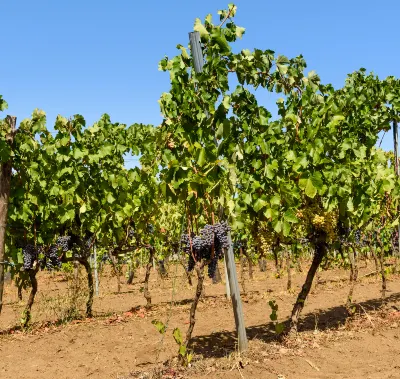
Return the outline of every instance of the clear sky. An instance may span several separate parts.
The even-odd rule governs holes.
[[[195,17],[204,18],[209,12],[216,16],[217,9],[226,8],[229,1],[211,0],[193,1],[173,0],[167,1],[103,0],[0,0],[1,29],[0,92],[9,104],[8,114],[16,115],[20,121],[29,116],[34,108],[43,109],[47,114],[50,129],[58,113],[68,117],[79,112],[91,124],[104,113],[110,114],[113,121],[130,124],[137,122],[159,125],[161,117],[157,101],[162,92],[169,90],[169,75],[157,70],[158,61],[166,55],[175,56],[178,42],[186,46]],[[400,8],[400,0],[373,1],[369,0],[303,0],[270,1],[266,0],[237,0],[238,11],[235,23],[246,28],[246,33],[236,49],[249,48],[271,49],[288,57],[303,54],[308,64],[308,69],[317,71],[324,83],[332,83],[336,88],[343,85],[346,74],[363,67],[383,78],[389,75],[400,76],[400,45],[397,25]],[[392,149],[392,132],[384,138],[382,147]],[[263,93],[267,105],[274,107],[274,99]]]

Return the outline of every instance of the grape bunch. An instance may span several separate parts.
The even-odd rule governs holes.
[[[56,241],[55,244],[51,245],[47,250],[42,246],[35,246],[31,244],[27,244],[22,241],[16,241],[15,246],[22,249],[23,259],[23,264],[24,270],[31,270],[33,267],[35,261],[37,261],[42,269],[46,268],[50,270],[61,267],[61,260],[58,254],[59,250],[66,252],[72,249],[73,243],[73,238],[70,236],[59,236]],[[44,255],[43,259],[39,259],[39,255]]]
[[[180,246],[181,244],[181,249],[184,253],[188,254],[188,262],[187,271],[189,271],[189,272],[193,270],[195,266],[195,261],[192,254],[191,250],[191,244],[194,237],[194,233],[191,233],[191,234],[190,238],[188,234],[185,234],[181,235]]]
[[[217,268],[218,262],[218,258],[215,257],[209,262],[208,267],[208,274],[209,278],[213,278]]]
[[[214,224],[215,242],[216,249],[222,253],[222,249],[228,248],[229,246],[228,234],[230,230],[230,229],[229,225],[225,222]]]
[[[360,229],[355,229],[355,230],[349,227],[345,226],[343,222],[338,222],[337,227],[338,234],[338,238],[341,243],[348,243],[351,235],[354,235],[354,241],[357,245],[362,246],[364,246],[366,242],[366,237],[362,234]]]
[[[62,263],[60,258],[58,254],[59,251],[66,252],[71,250],[73,244],[71,236],[59,236],[56,241],[55,244],[51,245],[47,251],[43,251],[44,253],[44,258],[41,262],[41,268],[47,268],[48,270],[52,270],[57,268],[61,268]]]
[[[315,233],[315,231],[321,231],[325,232],[327,237],[328,241],[333,241],[336,239],[338,228],[338,216],[337,212],[331,211],[325,211],[320,203],[314,203],[297,212],[297,217],[303,220],[306,226],[310,228],[312,233]]]
[[[190,239],[188,234],[182,234],[181,237],[181,250],[187,254],[191,255],[191,247],[190,249],[191,244],[190,240],[194,238],[195,234],[193,233],[191,233]]]
[[[354,234],[356,244],[359,245],[360,245],[361,239],[361,231],[358,229],[357,229]]]
[[[323,224],[322,228],[326,233],[329,241],[334,241],[336,237],[337,233],[337,229],[338,215],[336,212],[324,212],[323,216],[324,218],[324,224]]]
[[[23,246],[22,250],[23,256],[23,266],[24,270],[31,270],[33,267],[35,261],[37,260],[38,256],[38,252],[34,245],[28,244],[24,246]]]
[[[229,247],[228,233],[230,228],[226,222],[223,222],[212,225],[206,225],[201,231],[199,236],[195,236],[193,232],[189,238],[188,234],[181,235],[181,241],[182,251],[189,255],[188,271],[192,271],[197,261],[204,260],[208,261],[208,275],[211,279],[213,277],[219,260],[222,257],[224,249]]]
[[[271,250],[274,243],[274,235],[271,231],[266,229],[262,229],[260,235],[259,234],[260,240],[260,244],[261,252],[262,256],[266,256],[270,250]]]
[[[128,238],[133,239],[135,235],[135,233],[134,229],[130,228],[128,232]]]
[[[217,243],[217,237],[213,229],[213,225],[206,225],[203,230],[201,230],[200,236],[195,236],[193,240],[193,251],[196,252],[195,257],[197,261],[203,259],[209,261],[208,268],[208,275],[211,279],[214,275],[215,271],[218,261],[220,253],[218,249]],[[214,255],[212,254],[214,249]]]
[[[61,236],[57,238],[56,245],[55,244],[56,252],[58,248],[64,252],[65,252],[69,251],[72,247],[72,241],[71,236]]]
[[[60,247],[57,245],[52,245],[45,253],[45,265],[48,270],[52,270],[56,268],[60,268],[62,263],[61,262],[60,258],[58,255],[58,251]],[[66,251],[68,250],[64,250],[62,251]]]

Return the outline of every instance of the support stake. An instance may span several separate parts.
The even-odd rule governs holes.
[[[238,338],[238,344],[239,352],[244,352],[247,348],[248,342],[245,328],[243,312],[238,281],[231,237],[229,232],[228,238],[229,244],[229,248],[224,250],[225,259],[226,277],[228,278],[226,287],[228,295],[228,287],[231,296],[236,327]],[[201,73],[204,65],[204,59],[201,44],[200,35],[198,31],[189,33],[189,36],[191,51],[194,63],[194,68],[196,73]]]
[[[228,236],[229,244],[229,248],[225,250],[225,257],[229,282],[229,286],[231,291],[231,296],[236,327],[238,338],[238,344],[239,352],[243,352],[247,349],[248,343],[245,326],[244,319],[242,304],[240,294],[239,285],[237,277],[236,267],[235,263],[233,250],[231,237],[230,232]]]

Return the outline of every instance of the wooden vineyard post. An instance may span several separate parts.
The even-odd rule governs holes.
[[[224,265],[225,277],[226,293],[226,297],[229,298],[231,297],[230,286],[228,276],[227,266],[226,259],[224,259]]]
[[[225,249],[225,256],[230,292],[231,296],[236,327],[238,338],[238,344],[239,352],[244,352],[247,348],[248,342],[245,328],[243,311],[238,280],[232,244],[231,236],[229,231],[228,237],[229,245],[228,249]]]
[[[5,162],[0,165],[0,315],[2,310],[5,273],[5,250],[6,228],[8,213],[8,205],[10,193],[12,170],[12,160],[11,157]],[[16,129],[16,116],[6,116],[6,122],[10,127],[9,133],[7,136],[7,142],[10,146],[13,142]]]
[[[190,46],[194,64],[194,68],[196,72],[196,73],[200,73],[203,71],[204,61],[201,44],[200,37],[200,33],[198,32],[190,32],[189,34],[189,38]]]
[[[228,286],[232,303],[238,339],[238,344],[239,352],[246,351],[248,342],[245,328],[243,312],[237,275],[230,232],[228,233],[229,248],[224,250],[226,272],[228,280],[226,285],[227,293],[228,295]],[[204,58],[203,56],[199,32],[189,32],[189,38],[191,51],[194,63],[194,68],[197,73],[201,73],[204,65]]]

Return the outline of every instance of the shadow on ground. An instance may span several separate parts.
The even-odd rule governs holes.
[[[219,358],[224,357],[235,351],[237,343],[236,332],[218,332],[210,335],[198,336],[192,338],[192,347],[195,353],[201,355],[206,358]],[[315,331],[317,321],[318,330],[322,331],[335,328],[343,324],[349,316],[344,305],[335,307],[307,314],[300,319],[298,331]],[[248,339],[258,339],[266,343],[278,340],[277,336],[273,331],[273,326],[270,322],[262,325],[250,326],[246,328]],[[372,299],[367,301],[354,304],[361,313],[375,310],[383,305],[400,301],[400,293],[395,293],[383,299]],[[289,327],[289,321],[285,321],[285,328]]]

